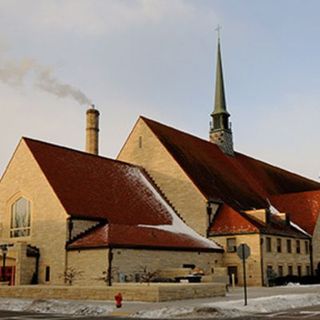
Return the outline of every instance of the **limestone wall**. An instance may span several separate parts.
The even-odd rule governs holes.
[[[63,208],[23,140],[21,141],[11,161],[0,182],[0,219],[3,227],[2,232],[1,242],[15,243],[19,241],[24,241],[40,249],[40,274],[39,279],[41,284],[45,282],[45,270],[46,266],[50,267],[50,283],[54,284],[63,282],[58,274],[63,273],[65,261],[66,221],[67,216]],[[11,205],[22,196],[31,202],[31,235],[26,237],[10,238],[10,231]]]
[[[140,118],[118,156],[118,160],[140,165],[144,167],[162,190],[166,196],[178,211],[188,225],[194,229],[199,233],[206,236],[208,224],[208,218],[206,210],[206,199],[195,186],[184,172],[147,126]]]
[[[28,257],[27,254],[27,243],[23,242],[17,242],[13,248],[14,248],[16,256],[16,268],[15,281],[15,285],[27,285],[31,284],[32,277],[36,270],[36,258],[34,257]]]
[[[288,267],[292,265],[293,275],[298,275],[298,266],[301,266],[301,276],[307,275],[307,266],[311,267],[310,266],[310,254],[307,253],[305,249],[305,241],[309,241],[304,239],[300,239],[300,253],[296,253],[296,238],[281,237],[277,236],[262,235],[263,242],[262,246],[263,254],[263,258],[264,278],[266,284],[267,270],[268,265],[271,267],[278,277],[279,275],[279,266],[282,266],[283,270],[283,277],[289,274]],[[271,238],[271,252],[267,252],[266,238]],[[277,252],[277,239],[281,239],[282,246],[281,252]],[[288,253],[287,246],[287,240],[291,240],[291,253]]]
[[[93,300],[109,300],[114,301],[114,297],[118,292],[122,293],[124,304],[127,301],[140,301],[155,302],[188,299],[223,296],[225,295],[225,286],[221,284],[206,283],[184,284],[177,284],[117,284],[111,287],[101,286],[80,287],[76,286],[28,286],[10,287],[6,286],[0,287],[0,297],[26,298],[31,299],[65,299],[84,300],[88,299]]]
[[[305,239],[300,239],[301,253],[296,253],[296,239],[287,237],[253,234],[246,235],[236,235],[213,237],[214,240],[225,248],[223,260],[225,267],[237,267],[237,272],[238,284],[243,285],[243,264],[236,252],[228,252],[227,243],[227,239],[232,238],[236,238],[236,244],[237,248],[241,243],[245,243],[251,248],[251,256],[246,260],[247,272],[247,283],[251,286],[259,286],[267,283],[267,270],[268,266],[272,268],[276,276],[280,276],[279,271],[279,266],[282,267],[283,272],[283,276],[288,275],[288,267],[292,265],[293,275],[298,275],[298,266],[301,266],[301,275],[307,275],[307,266],[310,266],[310,255],[305,250]],[[266,238],[271,238],[271,252],[267,252],[266,242]],[[292,244],[292,253],[287,253],[287,240],[290,239]],[[277,239],[281,239],[281,252],[277,252]]]
[[[147,272],[155,272],[159,270],[174,268],[182,268],[183,264],[193,264],[201,269],[207,274],[214,274],[216,268],[222,267],[222,253],[220,253],[168,251],[160,250],[122,249],[112,249],[112,268],[113,282],[125,281],[132,282],[139,281],[135,274],[141,274],[143,268],[147,266]],[[68,251],[68,267],[81,272],[81,275],[75,277],[74,284],[83,286],[96,285],[104,285],[103,277],[108,268],[108,249],[89,249],[85,250],[76,250]]]
[[[123,274],[128,280],[135,281],[135,274],[139,274],[143,267],[147,266],[147,271],[152,272],[163,269],[172,268],[181,268],[185,264],[193,264],[197,267],[203,270],[207,274],[213,274],[215,267],[222,267],[222,253],[192,252],[185,252],[157,250],[146,250],[124,249],[113,249],[113,259],[112,264],[118,274]]]
[[[313,270],[316,270],[320,261],[320,214],[319,216],[314,230],[312,243],[313,251]]]
[[[108,262],[108,249],[96,249],[73,251],[68,251],[68,256],[67,260],[69,271],[71,268],[78,273],[75,277],[74,282],[75,285],[80,285],[84,286],[105,285],[103,278],[104,274],[107,270]]]
[[[214,240],[221,245],[222,245],[225,250],[223,258],[223,263],[226,268],[235,267],[237,268],[237,272],[236,276],[239,285],[243,285],[243,265],[242,261],[238,256],[236,252],[228,252],[227,243],[227,238],[236,238],[236,244],[237,248],[241,243],[246,243],[250,247],[251,251],[250,257],[246,260],[247,284],[250,286],[262,286],[261,267],[260,240],[260,234],[245,234],[243,235],[237,235],[210,237]]]

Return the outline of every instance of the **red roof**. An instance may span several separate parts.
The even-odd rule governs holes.
[[[169,249],[190,249],[202,251],[206,250],[203,241],[191,237],[185,234],[177,234],[156,228],[143,226],[121,225],[112,224],[99,227],[81,238],[68,245],[68,249],[90,248],[99,247],[112,247],[139,248],[143,247]],[[207,250],[211,248],[207,246]]]
[[[313,234],[314,229],[318,218],[320,213],[320,190],[316,190],[318,191],[313,191],[297,193],[286,194],[282,195],[274,196],[270,199],[272,203],[276,208],[282,212],[286,212],[290,214],[290,219],[295,223],[308,232],[308,233]]]
[[[259,232],[259,228],[257,226],[244,216],[227,205],[222,205],[214,218],[214,221],[210,229],[210,233],[213,235],[229,234],[242,233],[255,233]]]
[[[142,119],[158,138],[163,145],[186,173],[197,187],[208,200],[220,200],[236,210],[248,210],[254,208],[266,208],[270,206],[267,200],[271,195],[287,193],[308,191],[320,189],[320,184],[316,182],[279,168],[236,152],[234,156],[229,156],[223,153],[217,145],[146,118],[142,117]]]
[[[23,138],[67,213],[73,217],[88,219],[104,220],[109,223],[109,227],[94,229],[87,240],[89,246],[108,243],[109,232],[107,228],[118,228],[119,233],[112,233],[111,241],[123,244],[138,243],[142,245],[164,246],[179,245],[191,249],[197,247],[200,236],[181,233],[167,232],[157,232],[157,238],[150,237],[152,229],[145,230],[136,226],[141,224],[151,226],[171,226],[178,218],[175,212],[157,192],[156,188],[144,173],[141,168],[127,163],[90,154],[26,138]],[[214,251],[221,250],[215,243],[202,242],[201,248]]]
[[[273,235],[286,236],[298,238],[309,238],[306,234],[289,225],[278,216],[275,214],[270,214],[268,223],[264,222],[256,217],[245,213],[236,211],[230,207],[224,204],[219,210],[215,217],[211,228],[210,229],[210,233],[212,236],[227,235],[232,235],[248,233],[260,233]]]

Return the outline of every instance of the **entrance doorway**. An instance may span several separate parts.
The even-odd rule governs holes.
[[[228,270],[229,284],[232,285],[232,274],[233,276],[235,280],[234,279],[236,286],[238,283],[238,277],[237,266],[228,266],[227,269]]]
[[[15,267],[13,266],[6,266],[5,268],[1,267],[0,268],[0,279],[2,282],[4,278],[4,280],[4,281],[9,283],[9,285],[14,285],[15,275]],[[3,276],[4,273],[4,277]]]

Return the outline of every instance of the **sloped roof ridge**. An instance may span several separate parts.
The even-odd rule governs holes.
[[[141,115],[140,118],[144,120],[148,125],[151,124],[161,125],[162,126],[188,136],[192,138],[200,141],[212,146],[221,152],[222,152],[219,147],[215,144],[209,141],[186,132],[167,125]],[[273,168],[273,169],[288,173],[298,178],[302,178],[310,182],[319,184],[319,190],[320,188],[320,183],[314,180],[310,179],[286,169],[276,166],[267,162],[248,155],[242,153],[237,151],[234,151],[235,155],[237,155],[245,157],[258,162],[262,164]]]
[[[197,140],[207,143],[207,144],[212,146],[221,152],[222,152],[219,147],[215,144],[209,141],[202,138],[196,136],[192,134],[175,128],[157,121],[153,120],[143,116],[140,116],[141,119],[145,121],[148,125],[148,122],[151,123],[165,127],[171,130],[173,130]]]
[[[319,189],[310,190],[304,191],[295,192],[291,192],[275,195],[273,195],[269,198],[272,200],[274,198],[278,198],[287,196],[302,195],[306,195],[320,193],[320,186],[319,184]]]
[[[320,190],[320,183],[316,181],[311,179],[304,176],[291,171],[289,169],[285,169],[281,167],[279,167],[270,163],[256,158],[239,152],[235,152],[237,155],[245,157],[260,163],[269,167],[271,167],[276,170],[280,170],[280,171],[288,173],[298,178],[301,178],[310,182],[319,184],[319,190]],[[314,191],[318,190],[318,189],[314,189],[316,190],[302,191],[303,192],[307,192]],[[299,192],[292,192],[295,193],[301,193]]]
[[[114,159],[99,155],[92,154],[87,152],[71,148],[66,146],[62,146],[60,145],[31,138],[23,136],[22,139],[23,140],[27,142],[29,141],[49,146],[56,148],[63,149],[67,151],[73,152],[81,154],[85,156],[99,158],[102,160],[110,161],[116,163],[122,164],[139,169],[141,170],[141,166],[130,163],[120,160]]]

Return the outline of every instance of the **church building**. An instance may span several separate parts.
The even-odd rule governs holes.
[[[208,141],[145,117],[140,117],[123,146],[116,160],[103,157],[98,154],[99,136],[99,111],[92,106],[87,110],[86,148],[84,152],[28,138],[22,138],[0,181],[0,254],[4,263],[0,268],[0,279],[16,285],[35,283],[56,285],[65,283],[65,272],[72,269],[78,276],[73,280],[76,284],[89,286],[120,281],[139,281],[140,270],[147,267],[150,272],[187,266],[197,266],[206,275],[215,276],[215,270],[223,267],[237,284],[242,284],[242,265],[236,251],[240,244],[246,243],[250,248],[251,253],[247,261],[249,285],[267,285],[270,278],[276,276],[295,275],[300,276],[311,275],[320,270],[320,183],[311,180],[235,151],[225,94],[220,43],[218,38],[216,77],[214,106]]]
[[[232,132],[229,120],[230,115],[227,110],[224,86],[220,42],[218,38],[215,94],[214,107],[208,141],[199,138],[144,117],[139,118],[118,156],[118,159],[142,166],[169,200],[187,224],[202,235],[215,240],[225,248],[224,264],[228,269],[229,276],[233,275],[238,283],[242,284],[242,264],[236,253],[236,248],[242,243],[247,243],[251,249],[251,254],[248,260],[249,285],[266,285],[271,276],[299,275],[312,275],[320,262],[320,227],[319,217],[320,209],[320,184],[308,179],[235,151],[233,145]]]
[[[222,247],[202,236],[186,225],[143,168],[135,165],[98,156],[98,124],[99,112],[92,107],[87,112],[87,136],[86,152],[79,151],[27,138],[22,138],[0,181],[0,206],[1,220],[0,253],[5,264],[1,266],[1,280],[17,285],[30,284],[62,284],[66,282],[65,272],[73,272],[75,284],[87,286],[111,284],[111,281],[138,281],[143,269],[153,272],[174,268],[181,268],[185,265],[198,267],[207,275],[213,274],[216,267],[222,267]]]

